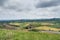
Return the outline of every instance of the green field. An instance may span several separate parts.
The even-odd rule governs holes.
[[[0,30],[0,40],[60,40],[60,34],[56,34],[48,33],[36,32],[24,32],[16,30]]]
[[[35,20],[30,21],[28,20],[29,21],[25,20],[24,22],[24,19],[21,23],[21,21],[12,21],[8,22],[10,21],[4,22],[5,21],[1,22],[0,23],[0,40],[60,40],[60,19],[58,20],[52,20],[54,21],[50,20],[46,21],[48,20],[37,20],[33,21]],[[44,31],[44,32],[43,33],[43,31]]]

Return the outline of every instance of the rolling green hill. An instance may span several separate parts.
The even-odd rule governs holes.
[[[60,34],[57,34],[47,33],[35,32],[26,32],[15,30],[0,30],[0,40],[60,40]]]
[[[0,19],[0,40],[60,40],[60,18],[54,18],[52,19],[35,19],[31,20],[29,19],[15,20],[5,20],[1,21]]]

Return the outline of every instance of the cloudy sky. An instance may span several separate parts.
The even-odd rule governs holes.
[[[39,19],[52,18],[60,18],[60,0],[0,0],[0,20],[4,20],[8,19],[6,20],[10,19],[8,20],[13,19]]]

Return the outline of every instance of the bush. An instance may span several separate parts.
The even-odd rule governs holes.
[[[37,32],[41,30],[36,29],[32,29],[29,31],[32,31]]]

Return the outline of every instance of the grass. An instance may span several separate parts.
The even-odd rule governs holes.
[[[48,31],[46,30],[51,31],[56,31],[56,32],[60,31],[60,29],[50,27],[46,26],[41,26],[43,27],[37,27],[34,29],[39,30],[45,30]]]
[[[20,27],[24,27],[28,25],[26,24],[31,24],[36,27],[45,26],[45,25],[51,27],[60,28],[60,23],[54,22],[55,23],[50,22],[52,23],[48,22],[24,22],[20,23],[8,23],[14,25],[18,25]]]
[[[25,22],[21,23],[10,23],[13,25],[18,25],[19,27],[18,28],[20,29],[16,30],[13,30],[9,29],[11,30],[3,29],[1,28],[0,31],[0,40],[60,40],[60,34],[48,33],[44,32],[46,33],[40,32],[34,32],[39,30],[35,30],[34,28],[34,31],[26,31],[26,29],[23,29],[26,27],[30,25],[31,23],[33,27],[34,25],[35,28],[41,30],[39,29],[44,30],[53,30],[57,31],[58,29],[56,28],[59,28],[60,30],[60,23],[52,23],[46,22],[48,23],[44,22]],[[0,26],[2,27],[4,25]]]
[[[35,32],[28,32],[16,30],[0,30],[0,40],[60,40],[60,34],[57,34],[47,33]]]

